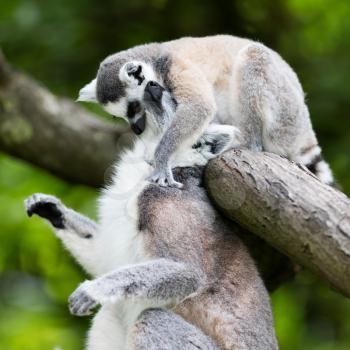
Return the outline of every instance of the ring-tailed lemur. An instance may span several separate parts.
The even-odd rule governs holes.
[[[180,187],[182,185],[173,179],[169,161],[174,152],[185,145],[191,146],[211,121],[223,124],[233,125],[239,128],[244,138],[244,145],[252,149],[263,150],[279,154],[304,165],[317,175],[321,181],[330,184],[334,181],[328,165],[322,158],[320,149],[312,127],[302,88],[296,75],[289,65],[275,52],[263,45],[250,40],[226,35],[198,38],[184,38],[168,42],[138,46],[107,57],[100,65],[96,78],[81,90],[78,100],[99,102],[108,113],[128,119],[135,133],[140,134],[144,129],[144,107],[141,102],[144,87],[151,81],[156,81],[170,91],[177,105],[174,117],[155,150],[154,159],[155,170],[150,179],[161,184]],[[135,119],[133,105],[137,102],[139,118]]]
[[[175,105],[170,94],[157,83],[148,83],[143,94],[142,103],[146,108],[145,129],[131,150],[122,155],[113,178],[113,182],[104,192],[99,202],[99,220],[98,224],[67,208],[55,197],[37,194],[27,199],[26,208],[29,215],[36,214],[49,220],[66,247],[84,268],[96,278],[81,284],[69,298],[71,313],[82,316],[89,314],[98,303],[102,305],[94,319],[89,335],[87,349],[92,350],[132,349],[147,350],[249,349],[272,350],[277,348],[269,297],[252,259],[240,240],[212,206],[202,185],[202,171],[209,158],[235,143],[239,135],[235,126],[211,125],[195,146],[176,152],[170,161],[176,178],[184,184],[183,190],[148,183],[146,179],[153,170],[148,161],[162,136],[172,121]],[[136,123],[143,114],[135,101],[133,118]]]

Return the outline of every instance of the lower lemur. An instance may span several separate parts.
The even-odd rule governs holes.
[[[202,171],[209,158],[235,144],[240,135],[233,126],[210,125],[198,143],[191,147],[182,149],[172,157],[171,163],[176,180],[183,182],[183,189],[164,187],[144,181],[153,170],[149,161],[160,139],[169,126],[176,106],[170,94],[154,81],[144,91],[142,104],[147,105],[144,131],[131,150],[123,154],[117,165],[112,183],[104,192],[99,202],[99,221],[96,223],[66,207],[55,197],[36,193],[25,201],[28,215],[36,214],[50,221],[58,237],[77,260],[95,279],[83,282],[69,298],[70,309],[73,314],[81,316],[90,314],[96,305],[102,305],[94,318],[89,334],[87,346],[89,350],[135,349],[150,350],[200,349],[273,350],[278,348],[275,336],[269,297],[253,261],[243,244],[211,204],[202,185]]]

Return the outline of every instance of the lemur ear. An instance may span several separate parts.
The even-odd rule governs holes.
[[[76,101],[88,102],[92,102],[97,103],[96,90],[96,78],[82,88],[79,92],[79,96]]]

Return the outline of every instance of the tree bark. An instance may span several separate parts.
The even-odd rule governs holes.
[[[266,283],[271,289],[293,276],[295,266],[284,254],[323,277],[346,296],[350,296],[349,262],[350,256],[350,210],[349,199],[340,192],[322,184],[318,180],[296,165],[276,155],[263,153],[255,153],[241,150],[229,152],[210,162],[206,174],[207,188],[213,199],[226,216],[236,222],[232,224],[249,247],[258,264]],[[58,98],[31,78],[12,69],[0,54],[0,149],[11,155],[21,158],[50,171],[60,177],[70,181],[97,187],[105,182],[108,170],[118,154],[130,141],[132,137],[129,132],[101,119],[65,98]],[[281,255],[274,247],[281,251]]]
[[[45,169],[62,178],[73,182],[97,187],[105,182],[109,167],[115,159],[115,155],[129,143],[132,136],[126,129],[120,128],[99,118],[68,99],[55,96],[37,82],[25,75],[12,69],[5,61],[0,51],[0,150],[5,151],[9,154],[28,161]]]
[[[244,150],[232,150],[211,161],[206,172],[206,185],[215,203],[223,212],[228,217],[262,238],[283,253],[325,279],[337,290],[346,296],[350,297],[350,199],[339,191],[322,183],[306,169],[279,156],[274,154]]]

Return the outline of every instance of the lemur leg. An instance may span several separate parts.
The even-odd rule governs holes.
[[[128,342],[127,349],[130,350],[191,350],[216,350],[218,348],[211,339],[195,326],[187,322],[179,316],[170,311],[162,309],[147,309],[142,312],[134,325],[128,335]]]
[[[240,107],[240,112],[247,120],[246,126],[248,133],[256,139],[256,128],[257,124],[262,131],[260,138],[264,150],[279,154],[304,165],[312,171],[325,183],[333,183],[333,176],[327,163],[322,160],[320,148],[313,130],[309,116],[309,112],[304,100],[304,93],[295,73],[279,55],[261,44],[254,43],[247,46],[240,51],[236,66],[235,83],[238,87],[238,99]]]
[[[100,304],[104,305],[131,298],[135,301],[135,298],[145,302],[150,307],[164,306],[170,302],[180,300],[197,290],[200,286],[202,277],[201,272],[190,268],[185,264],[166,259],[156,259],[148,262],[126,267],[104,275],[94,280],[83,282],[73,293],[69,299],[69,306],[72,314],[80,316],[89,315],[94,307]]]
[[[93,268],[94,264],[95,242],[98,229],[98,225],[92,220],[82,215],[67,207],[57,198],[53,196],[39,193],[36,193],[29,197],[25,201],[25,207],[29,216],[35,214],[49,221],[52,226],[57,237],[61,239],[64,245],[67,249],[76,259],[89,274],[94,274]]]
[[[241,133],[239,129],[233,126],[229,125],[223,125],[212,123],[208,127],[198,140],[196,144],[191,147],[196,149],[204,156],[208,159],[211,159],[229,149],[235,148],[239,148],[244,147],[244,140]]]
[[[214,117],[216,110],[216,105],[211,86],[208,81],[204,78],[202,73],[193,66],[187,67],[185,62],[179,62],[179,72],[173,72],[176,83],[173,94],[178,104],[172,121],[170,126],[164,134],[155,151],[154,158],[155,172],[148,178],[152,181],[157,183],[162,186],[168,186],[181,188],[182,185],[174,180],[169,161],[174,152],[181,147],[185,148],[189,148],[195,143]]]

